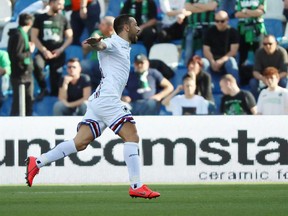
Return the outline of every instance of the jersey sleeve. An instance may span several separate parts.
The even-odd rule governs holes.
[[[106,49],[102,51],[105,52],[111,52],[113,49],[113,43],[111,39],[109,38],[102,40],[103,44],[104,42],[106,46]]]

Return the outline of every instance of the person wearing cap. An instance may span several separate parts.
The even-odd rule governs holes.
[[[268,87],[260,92],[260,94],[257,102],[258,112],[259,115],[287,115],[288,113],[288,91],[287,89],[280,86],[279,87],[280,75],[278,69],[274,67],[266,67],[263,73],[264,80]]]
[[[133,115],[158,115],[160,111],[160,101],[168,95],[173,91],[173,86],[168,79],[167,79],[157,70],[149,67],[149,60],[144,54],[140,54],[136,56],[134,62],[134,71],[131,72],[124,92],[122,96],[122,101],[129,104],[131,107],[131,111]]]

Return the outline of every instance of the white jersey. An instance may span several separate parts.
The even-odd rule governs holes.
[[[118,97],[120,98],[127,82],[129,76],[130,70],[130,46],[129,42],[123,39],[114,33],[111,38],[104,39],[103,41],[107,47],[105,50],[98,52],[99,61],[100,69],[102,74],[102,78],[100,83],[94,93],[90,96],[89,100],[92,100],[93,98],[105,96]]]
[[[121,96],[128,79],[130,71],[130,43],[115,34],[111,37],[103,40],[107,47],[105,50],[98,52],[99,61],[102,78],[99,85],[93,94],[89,97],[89,101],[87,105],[87,110],[82,120],[78,125],[78,129],[82,124],[89,125],[94,137],[95,138],[99,137],[108,126],[117,135],[125,122],[135,123],[135,122],[129,110],[121,101]]]
[[[174,115],[192,115],[208,114],[208,110],[209,102],[203,98],[204,97],[198,95],[194,95],[192,98],[188,99],[183,95],[178,95],[174,97],[173,97],[170,102],[168,106],[166,106],[167,111],[173,112],[171,113]]]
[[[258,112],[264,115],[287,115],[288,113],[288,90],[279,86],[278,86],[275,91],[271,91],[267,89],[263,89],[260,94],[258,100],[257,104],[257,108]]]

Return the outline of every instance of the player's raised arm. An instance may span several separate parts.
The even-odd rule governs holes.
[[[107,48],[106,44],[101,41],[104,38],[102,37],[101,37],[97,34],[95,34],[94,37],[91,37],[87,39],[83,42],[83,44],[87,44],[91,46],[92,48],[98,50],[96,51],[100,51],[103,50]]]

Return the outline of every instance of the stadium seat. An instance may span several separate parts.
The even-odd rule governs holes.
[[[1,108],[0,109],[0,116],[10,116],[10,113],[12,105],[12,94],[8,94],[10,95],[6,95]]]
[[[264,23],[266,28],[267,34],[271,34],[275,36],[276,38],[281,37],[284,35],[283,25],[281,20],[275,19],[264,19]]]
[[[135,55],[136,57],[139,54],[143,54],[147,56],[147,50],[143,44],[139,43],[135,44],[131,44],[130,59],[131,66],[133,66],[134,62]]]
[[[1,0],[0,15],[0,28],[2,28],[11,20],[12,14],[12,5],[10,0]]]
[[[45,96],[42,101],[36,102],[34,103],[33,110],[33,115],[38,116],[53,116],[53,108],[54,104],[58,99],[57,97],[49,96]]]
[[[284,17],[282,13],[284,8],[284,5],[282,0],[266,0],[266,10],[263,16],[264,20],[267,19],[276,19],[283,20],[284,22]]]
[[[215,102],[216,109],[214,114],[218,115],[216,114],[221,114],[220,111],[221,99],[223,96],[223,94],[221,93],[213,93],[213,97]]]
[[[66,63],[69,59],[74,58],[79,58],[80,62],[83,58],[83,56],[82,47],[77,45],[71,45],[67,47],[65,51],[66,57]]]
[[[17,20],[17,16],[18,17],[20,12],[31,4],[39,0],[18,0],[16,1],[15,2],[13,13],[13,17],[12,20],[15,21]]]
[[[215,73],[209,73],[211,74],[212,86],[212,93],[215,94],[219,94],[223,93],[221,92],[220,83],[219,85],[220,80],[223,75],[224,74],[218,74],[214,72]]]
[[[157,44],[154,44],[151,48],[149,54],[149,59],[157,59],[161,60],[173,69],[176,69],[178,65],[179,57],[178,48],[175,44],[171,43],[161,43]]]
[[[18,24],[19,23],[14,22],[10,22],[8,23],[4,26],[1,39],[0,44],[0,48],[3,49],[7,49],[9,37],[8,33],[9,34],[10,29],[17,28]]]
[[[178,66],[176,70],[175,69],[175,74],[173,78],[171,80],[172,85],[173,83],[174,88],[177,88],[177,86],[182,84],[182,80],[183,76],[187,73],[187,67],[183,66]]]
[[[127,0],[110,0],[108,4],[106,15],[107,16],[111,16],[116,17],[120,14],[121,8],[124,3]]]

